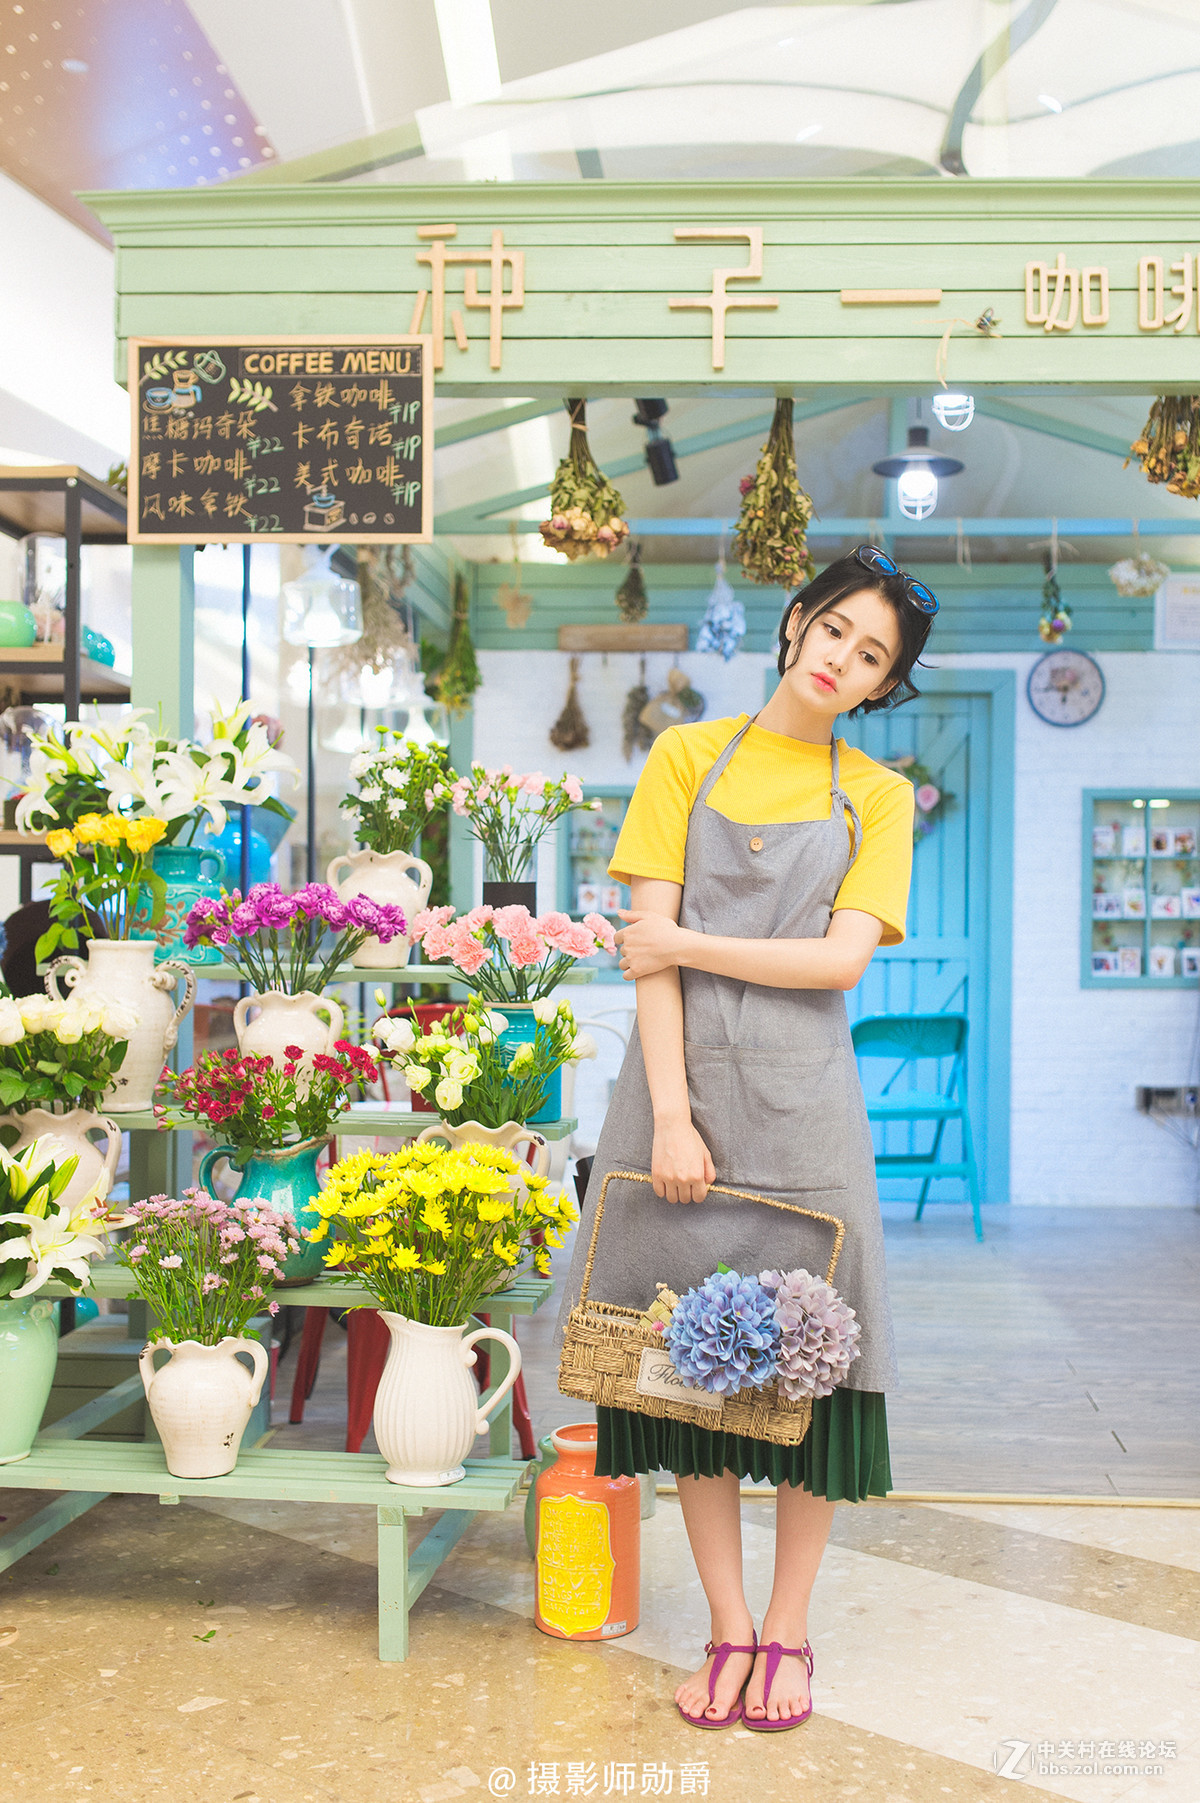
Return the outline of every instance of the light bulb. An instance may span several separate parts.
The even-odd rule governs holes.
[[[314,648],[327,648],[339,644],[343,637],[343,624],[330,602],[328,595],[317,593],[312,596],[303,623],[306,644]]]
[[[379,669],[365,664],[359,672],[357,685],[362,698],[362,705],[369,709],[383,709],[391,704],[394,685],[394,668],[389,665]]]
[[[903,472],[897,480],[897,499],[901,513],[906,517],[917,520],[925,519],[935,511],[938,497],[938,481],[932,471],[921,465],[914,465]]]
[[[932,410],[942,428],[955,432],[965,430],[972,422],[975,409],[974,399],[970,394],[947,391],[936,393],[932,401]]]

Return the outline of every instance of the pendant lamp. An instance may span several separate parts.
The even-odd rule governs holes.
[[[919,521],[934,513],[938,498],[938,479],[961,472],[964,467],[962,461],[933,453],[928,449],[929,432],[927,427],[913,426],[908,429],[906,450],[872,464],[874,473],[897,481],[897,500],[901,514]]]

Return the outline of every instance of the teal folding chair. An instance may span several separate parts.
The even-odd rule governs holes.
[[[885,1127],[908,1123],[930,1122],[934,1125],[933,1143],[927,1152],[877,1152],[875,1163],[879,1177],[923,1178],[915,1219],[920,1220],[934,1178],[958,1177],[965,1180],[971,1202],[976,1240],[982,1240],[978,1177],[967,1105],[966,1062],[968,1019],[960,1013],[914,1015],[876,1015],[863,1017],[852,1025],[853,1046],[857,1059],[885,1058],[898,1062],[880,1090],[866,1095],[868,1119]],[[895,1084],[920,1061],[934,1061],[949,1068],[943,1087],[933,1091],[905,1087],[892,1094]],[[941,1156],[945,1129],[950,1120],[960,1124],[962,1154],[958,1161]]]

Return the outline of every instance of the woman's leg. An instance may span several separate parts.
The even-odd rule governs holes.
[[[710,1607],[711,1623],[710,1639],[715,1646],[727,1641],[740,1646],[752,1645],[753,1623],[744,1595],[743,1586],[739,1478],[729,1471],[712,1478],[677,1477],[678,1491],[693,1556]],[[677,1688],[675,1700],[686,1714],[718,1721],[729,1715],[753,1663],[749,1655],[729,1655],[716,1683],[714,1703],[709,1704],[708,1685],[711,1657]]]
[[[809,1599],[833,1521],[835,1504],[800,1487],[782,1483],[777,1490],[776,1544],[773,1588],[761,1635],[763,1645],[774,1640],[787,1647],[801,1648],[808,1635],[807,1615]],[[766,1657],[760,1654],[746,1691],[745,1712],[749,1718],[779,1720],[804,1712],[809,1702],[809,1682],[804,1659],[784,1657],[775,1675],[768,1704],[763,1708]]]

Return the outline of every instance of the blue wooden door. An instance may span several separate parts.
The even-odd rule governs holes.
[[[922,696],[898,709],[845,722],[841,736],[880,761],[909,755],[928,768],[939,789],[954,799],[943,807],[931,832],[916,845],[906,942],[878,951],[857,989],[847,997],[852,1020],[866,1014],[956,1012],[968,1015],[968,1096],[984,1200],[998,1202],[1008,1198],[1013,719],[1015,680],[1010,672],[950,670],[922,674]],[[888,1127],[887,1151],[919,1150],[929,1145],[928,1125]],[[868,1094],[895,1070],[894,1063],[864,1059],[861,1073]],[[943,1072],[916,1066],[900,1082],[931,1090]],[[916,1194],[916,1185],[888,1179],[884,1195]],[[952,1197],[965,1193],[959,1179],[951,1179],[931,1193]],[[960,1156],[956,1126],[944,1146],[946,1157]]]

